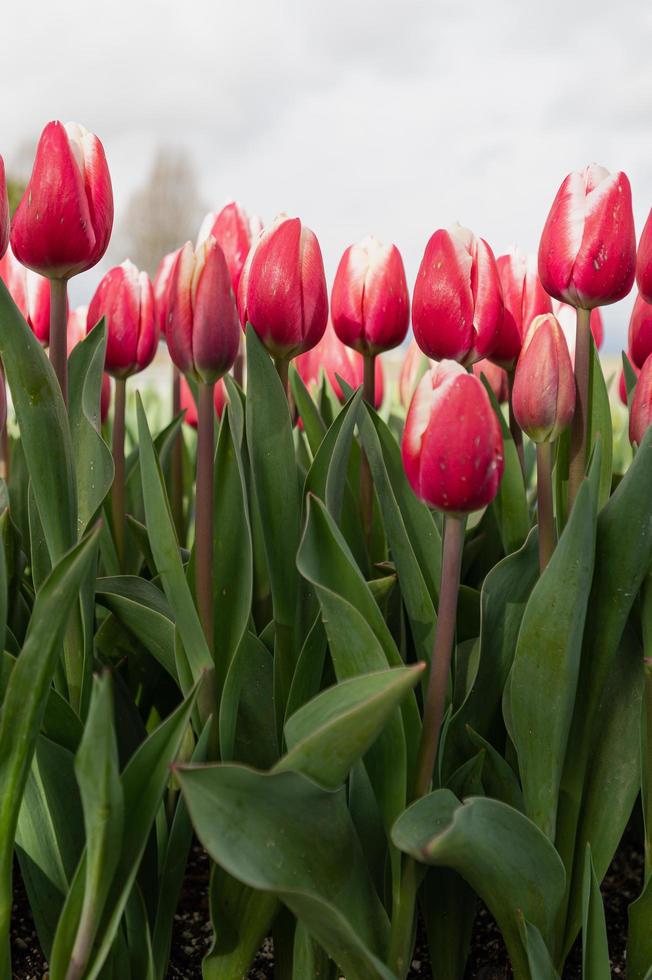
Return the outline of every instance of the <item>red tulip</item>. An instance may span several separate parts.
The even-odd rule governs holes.
[[[364,354],[376,354],[393,348],[401,344],[406,335],[409,323],[409,296],[403,263],[396,245],[385,246],[373,236],[368,236],[360,242],[346,249],[340,261],[334,281],[331,296],[331,318],[336,333],[342,343]]]
[[[67,279],[94,266],[104,254],[109,242],[113,221],[113,202],[111,182],[102,144],[97,137],[75,123],[50,122],[45,128],[38,144],[33,170],[24,195],[13,218],[11,233],[12,248],[17,258],[26,266],[50,278]]]
[[[341,342],[330,322],[322,339],[316,346],[296,359],[297,370],[307,387],[317,390],[321,379],[321,371],[323,370],[337,398],[343,402],[344,394],[337,379],[338,375],[354,389],[363,384],[364,364],[363,356]],[[381,361],[378,357],[375,362],[375,407],[379,409],[383,400],[384,381]]]
[[[4,256],[0,261],[0,275],[19,310],[39,341],[46,347],[49,342],[50,320],[50,288],[48,280],[20,264],[14,256],[12,251],[9,247]]]
[[[525,334],[535,316],[552,312],[551,300],[543,288],[539,279],[534,257],[526,256],[515,249],[510,253],[499,257],[496,262],[501,283],[504,303],[504,317],[497,336],[493,344],[490,357],[493,361],[509,369],[513,368],[520,351]]]
[[[8,248],[10,226],[9,207],[4,162],[0,155],[0,258],[1,260]],[[4,385],[0,385],[0,388],[4,388]]]
[[[583,172],[572,172],[563,182],[552,205],[540,241],[538,263],[540,280],[549,294],[576,307],[588,309],[615,302],[628,294],[634,281],[636,262],[636,245],[629,179],[621,172],[612,174],[603,167],[591,163]]]
[[[495,397],[500,404],[507,402],[509,397],[509,382],[506,370],[486,358],[474,363],[472,367],[473,374],[480,379],[483,374],[490,386]]]
[[[248,257],[240,279],[238,295],[238,304],[242,325],[251,324],[270,354],[277,358],[288,359],[308,350],[316,345],[324,334],[328,317],[328,298],[321,251],[316,237],[310,229],[302,226],[299,219],[279,216],[272,225],[263,230]]]
[[[408,412],[402,443],[402,454],[405,472],[416,495],[430,505],[451,513],[465,513],[484,507],[496,496],[503,470],[503,446],[501,428],[482,383],[455,362],[443,361],[433,366],[420,381]]]
[[[165,336],[168,308],[169,290],[171,275],[176,259],[180,249],[176,249],[163,257],[160,262],[153,281],[153,288],[157,321],[159,333]]]
[[[512,403],[514,415],[520,427],[536,442],[553,442],[569,424],[575,411],[575,383],[572,364],[563,332],[556,318],[550,313],[535,318],[528,330],[516,368],[512,393]]]
[[[630,412],[629,433],[630,442],[634,445],[640,445],[646,431],[652,420],[652,357],[648,357],[641,369],[633,395]]]
[[[198,381],[210,384],[216,381],[232,367],[239,348],[240,329],[230,276],[224,255],[216,240],[211,236],[195,250],[189,241],[179,252],[171,276],[168,298],[168,317],[166,337],[171,358],[182,374],[190,374]]]
[[[574,361],[576,338],[576,325],[577,313],[575,308],[557,300],[552,301],[552,311],[562,329],[568,348],[571,360]],[[602,315],[600,309],[596,307],[590,312],[590,329],[597,349],[601,349],[604,339],[604,328]]]
[[[186,378],[182,375],[180,379],[180,409],[185,411],[184,422],[193,428],[197,429],[198,421],[198,414],[197,405],[193,395],[192,390]],[[214,403],[215,409],[218,419],[221,419],[225,407],[228,402],[228,397],[224,380],[220,379],[214,386]]]
[[[649,214],[640,239],[638,249],[636,263],[636,279],[639,291],[646,301],[652,303],[652,209]]]
[[[216,239],[224,254],[231,278],[234,294],[237,295],[240,278],[251,247],[258,237],[262,229],[262,221],[256,216],[249,216],[243,207],[234,201],[230,201],[218,212],[210,212],[205,218],[200,229],[197,244],[199,245],[211,235]]]
[[[628,348],[632,361],[640,369],[652,351],[652,307],[639,292],[635,301],[630,318],[628,334]]]
[[[151,362],[156,352],[158,337],[152,284],[145,272],[140,272],[131,261],[127,260],[111,269],[102,279],[89,305],[87,317],[87,331],[91,330],[102,317],[106,317],[107,331],[107,344],[105,360],[105,370],[116,378],[125,378],[146,368]]]
[[[503,320],[503,298],[495,258],[488,244],[468,230],[457,225],[449,230],[437,230],[427,244],[414,289],[412,315],[414,333],[418,344],[427,356],[436,360],[451,358],[468,365],[491,354]]]
[[[423,375],[432,363],[423,353],[417,342],[413,338],[408,347],[401,368],[399,379],[399,396],[401,404],[407,410],[417,386]]]

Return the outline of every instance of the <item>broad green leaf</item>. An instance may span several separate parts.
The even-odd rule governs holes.
[[[297,923],[294,938],[293,961],[292,968],[294,977],[302,977],[308,980],[328,980],[334,976],[334,966],[323,949],[315,942],[308,931],[301,923]]]
[[[144,899],[140,888],[137,883],[131,891],[125,910],[124,927],[126,937],[132,978],[142,978],[142,980],[155,980],[155,968],[153,956],[151,933]]]
[[[339,522],[343,496],[347,478],[348,464],[356,421],[360,410],[361,390],[357,391],[348,401],[323,438],[316,453],[305,482],[304,495],[313,494],[325,502],[329,512],[336,522]]]
[[[642,894],[628,908],[629,926],[627,949],[627,980],[648,980],[652,975],[652,931],[649,926],[652,921],[652,874],[648,878]]]
[[[524,810],[522,790],[513,769],[504,758],[489,742],[468,726],[467,728],[469,739],[484,752],[484,760],[482,770],[482,781],[485,794],[490,797],[501,801],[522,812]]]
[[[222,694],[220,706],[219,728],[221,757],[223,761],[237,760],[260,768],[270,768],[278,759],[278,744],[276,735],[273,699],[273,660],[268,650],[258,637],[247,631],[231,663]]]
[[[552,844],[531,820],[504,803],[484,798],[470,798],[461,803],[449,790],[443,789],[434,792],[412,804],[396,822],[392,834],[395,845],[422,863],[452,868],[462,875],[489,908],[496,920],[505,940],[516,980],[530,980],[528,961],[519,926],[519,912],[538,929],[549,948],[552,939],[556,912],[564,892],[564,869]]]
[[[611,972],[603,902],[591,855],[591,846],[587,842],[585,854],[585,863],[582,902],[583,909],[582,922],[582,962],[583,976],[592,980],[610,980]]]
[[[67,622],[82,583],[94,562],[97,543],[96,530],[59,561],[37,595],[24,646],[11,674],[0,714],[0,973],[10,974],[9,936],[8,932],[11,909],[11,865],[13,841],[21,800],[57,661],[60,655]]]
[[[391,980],[392,974],[382,963],[388,932],[387,920],[368,875],[360,846],[346,806],[344,790],[329,793],[294,771],[266,775],[242,767],[224,765],[177,770],[197,834],[213,859],[231,875],[250,887],[278,895],[342,969],[348,980]]]
[[[325,630],[319,613],[305,639],[297,664],[290,691],[287,708],[287,717],[293,714],[320,691],[327,646]]]
[[[285,726],[285,735],[288,751],[275,766],[275,772],[290,770],[301,772],[326,788],[335,789],[344,782],[353,764],[367,752],[407,693],[412,689],[422,675],[425,665],[399,668],[358,676],[342,682],[324,691],[289,718]]]
[[[113,613],[116,618],[133,634],[164,668],[176,682],[177,678],[174,654],[174,641],[175,625],[171,608],[163,593],[151,581],[135,576],[116,576],[104,578],[98,578],[96,582],[96,594],[98,602]]]
[[[526,951],[530,970],[531,980],[559,980],[559,975],[555,969],[549,952],[538,929],[519,915],[519,920],[521,928],[521,935]]]
[[[313,457],[316,455],[320,444],[327,430],[326,425],[318,409],[295,366],[291,364],[289,378],[293,397],[295,401]]]
[[[233,877],[217,865],[212,865],[210,885],[210,911],[214,932],[213,943],[202,964],[202,975],[205,980],[240,980],[247,975],[250,966],[264,939],[270,933],[272,924],[281,905],[273,893],[253,889]]]
[[[429,950],[436,960],[437,980],[463,980],[468,957],[476,912],[477,900],[475,893],[457,872],[443,867],[428,869],[420,894],[420,900],[427,930]]]

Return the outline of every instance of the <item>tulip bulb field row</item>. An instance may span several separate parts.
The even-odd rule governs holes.
[[[652,219],[636,239],[628,177],[593,164],[564,178],[541,232],[538,256],[494,255],[487,241],[459,225],[431,233],[412,289],[398,249],[370,236],[347,248],[328,288],[317,237],[296,218],[281,216],[265,227],[234,202],[206,218],[197,239],[162,258],[154,282],[127,260],[104,274],[86,310],[69,310],[67,281],[100,262],[114,225],[111,180],[101,141],[79,125],[51,122],[43,130],[27,190],[11,218],[0,160],[0,357],[3,365],[0,517],[0,979],[12,977],[11,911],[18,882],[25,892],[50,980],[164,980],[181,891],[210,906],[211,943],[200,969],[207,980],[246,978],[262,942],[271,937],[279,980],[402,980],[410,972],[418,932],[436,980],[464,980],[478,901],[496,921],[516,980],[561,979],[572,948],[587,980],[612,976],[601,884],[628,824],[644,857],[644,874],[627,912],[626,969],[629,980],[652,979]],[[637,285],[621,377],[605,378],[598,353],[604,330],[599,308],[624,298]],[[162,347],[169,353],[169,392],[137,391],[138,375]],[[414,334],[397,379],[384,377],[381,355],[405,342],[410,323]],[[185,875],[194,840],[209,856],[210,880]]]

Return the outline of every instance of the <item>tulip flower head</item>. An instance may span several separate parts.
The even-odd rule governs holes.
[[[306,386],[316,392],[320,384],[323,371],[339,401],[344,401],[344,394],[338,380],[338,375],[354,389],[363,384],[364,366],[363,355],[342,343],[335,332],[333,326],[329,323],[323,338],[316,346],[296,359],[296,367]],[[384,382],[382,364],[380,358],[375,359],[375,406],[378,410],[382,404]]]
[[[4,164],[3,158],[0,155],[0,260],[8,249],[10,225],[9,210],[9,205]]]
[[[193,376],[196,381],[210,384],[215,382],[231,368],[238,351],[240,340],[240,328],[230,275],[224,254],[215,238],[210,236],[195,250],[189,242],[179,251],[171,275],[168,297],[168,315],[166,329],[166,338],[171,358],[181,373]]]
[[[158,328],[160,334],[165,335],[166,324],[168,312],[168,300],[171,275],[178,254],[181,249],[177,249],[163,256],[158,266],[153,282],[153,288]]]
[[[108,271],[101,281],[89,305],[87,317],[87,332],[91,330],[102,317],[106,317],[107,335],[107,346],[105,360],[105,371],[117,378],[125,378],[146,368],[155,356],[158,340],[158,330],[156,322],[154,298],[152,285],[146,273],[139,271],[131,261],[127,260]]]
[[[640,445],[647,429],[652,421],[652,357],[648,357],[641,370],[635,387],[630,410],[629,433],[630,442],[634,445]]]
[[[249,254],[240,279],[238,294],[238,306],[243,327],[250,323],[270,354],[278,359],[289,359],[314,347],[324,334],[328,317],[327,289],[321,252],[316,236],[310,229],[302,226],[299,219],[279,216],[272,225],[264,229]]]
[[[14,256],[12,251],[10,247],[0,261],[0,276],[21,313],[35,335],[42,345],[47,346],[49,342],[50,322],[50,288],[48,280],[20,264]]]
[[[386,246],[372,236],[368,236],[360,242],[346,249],[339,263],[331,294],[331,317],[335,331],[341,342],[363,354],[376,354],[399,346],[405,338],[409,324],[409,296],[403,263],[396,245]]]
[[[539,275],[544,288],[550,295],[573,306],[588,309],[618,301],[628,294],[633,284],[636,267],[636,242],[629,180],[623,172],[612,173],[600,166],[592,164],[582,171],[569,174],[560,187],[545,224],[540,242],[538,260]]]
[[[525,334],[535,316],[552,312],[551,300],[541,284],[537,272],[536,259],[513,249],[510,253],[499,257],[496,262],[502,289],[504,304],[504,314],[502,323],[492,346],[491,359],[498,364],[509,369],[513,368],[520,352]]]
[[[636,264],[636,279],[638,288],[640,293],[647,302],[652,303],[652,209],[649,214],[640,239],[637,253]]]
[[[413,395],[419,382],[432,363],[423,353],[417,342],[413,338],[408,347],[401,368],[399,376],[399,395],[400,401],[404,408],[408,409]]]
[[[472,367],[473,374],[481,380],[482,375],[484,375],[497,401],[501,404],[506,403],[509,397],[509,381],[506,370],[486,358],[474,363]]]
[[[412,317],[415,339],[425,354],[434,360],[453,359],[467,366],[491,354],[503,320],[503,299],[495,258],[489,245],[466,228],[457,225],[449,230],[437,230],[429,240],[419,270],[413,296]]]
[[[556,318],[550,313],[535,318],[527,332],[516,368],[512,393],[512,405],[516,421],[532,440],[538,443],[554,441],[569,424],[574,414],[576,390],[572,364],[563,332]]]
[[[642,368],[647,359],[652,352],[652,305],[647,302],[639,292],[635,301],[630,318],[628,336],[628,348],[632,361],[637,368]]]
[[[14,216],[11,231],[11,241],[14,254],[21,263],[48,278],[67,279],[94,266],[104,254],[109,243],[113,222],[113,202],[111,182],[102,144],[96,136],[74,123],[49,122],[43,131],[38,144],[34,166],[27,188]]]
[[[220,211],[207,214],[200,228],[197,242],[198,246],[211,235],[216,239],[224,254],[231,278],[234,294],[237,295],[240,278],[248,255],[252,245],[257,239],[262,229],[262,221],[256,216],[249,216],[243,207],[235,201],[230,201]]]
[[[501,428],[483,384],[472,374],[468,374],[460,364],[445,360],[436,364],[424,375],[415,392],[407,417],[402,443],[402,455],[406,475],[416,495],[430,505],[449,513],[462,514],[485,507],[496,495],[503,472],[503,445]]]

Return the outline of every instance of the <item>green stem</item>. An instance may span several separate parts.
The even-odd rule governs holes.
[[[114,413],[112,437],[112,448],[114,464],[114,479],[111,500],[113,526],[116,549],[120,570],[124,571],[125,547],[125,515],[126,511],[125,500],[125,459],[124,452],[125,430],[126,390],[126,378],[117,378],[115,386]]]
[[[198,429],[196,495],[195,549],[196,594],[199,613],[209,649],[213,651],[213,476],[214,454],[214,385],[200,382],[198,386]]]
[[[512,395],[515,373],[515,369],[507,371],[508,381],[508,392],[509,424],[510,432],[516,448],[523,475],[525,476],[525,463],[523,439],[523,433],[514,415],[512,403]]]
[[[545,569],[554,551],[555,543],[555,530],[553,508],[552,469],[552,444],[547,442],[537,444],[537,498],[538,520],[539,565],[541,574]]]
[[[590,311],[577,308],[575,360],[574,368],[576,389],[576,405],[571,427],[570,454],[568,489],[568,514],[570,512],[582,481],[585,475],[588,451],[587,446],[589,412],[589,386],[591,339],[590,326]]]
[[[50,279],[50,321],[49,354],[51,363],[59,382],[65,405],[68,401],[67,388],[67,279]]]
[[[234,363],[233,374],[234,379],[241,388],[243,387],[244,375],[244,336],[241,336],[237,355]]]
[[[289,360],[286,358],[274,358],[274,361],[277,373],[282,384],[288,401],[288,405],[290,405],[289,369]]]
[[[371,551],[371,545],[373,522],[373,483],[371,471],[366,454],[362,449],[360,460],[360,491],[363,526],[369,552]],[[363,398],[373,408],[375,404],[375,359],[376,355],[368,353],[363,355],[364,364],[363,383]]]
[[[179,541],[182,545],[185,539],[184,528],[183,497],[183,438],[180,430],[175,437],[171,450],[171,472],[172,508],[173,518]],[[173,364],[172,389],[172,414],[173,418],[177,417],[181,409],[181,397],[180,392],[181,378],[179,370]]]

